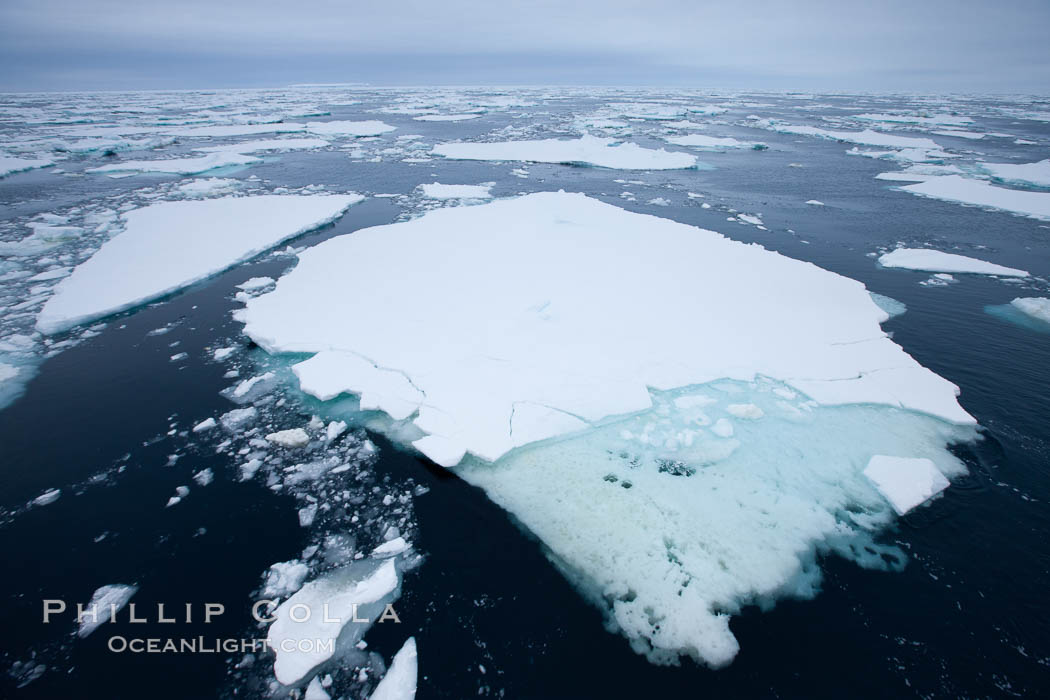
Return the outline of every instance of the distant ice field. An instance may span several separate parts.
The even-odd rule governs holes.
[[[6,583],[0,624],[30,633],[11,641],[3,682],[49,696],[126,697],[148,686],[159,697],[326,698],[676,696],[836,696],[844,674],[867,678],[857,697],[1036,694],[1050,653],[1043,603],[1050,401],[1050,245],[1050,121],[1041,98],[790,94],[620,88],[401,88],[317,86],[285,89],[2,96],[0,106],[0,443],[6,445],[0,542],[27,571]],[[211,595],[230,611],[216,626],[192,622],[181,633],[333,642],[332,648],[126,661],[101,648],[126,622],[39,627],[38,592],[127,609]],[[368,621],[295,621],[293,606],[324,606],[351,619],[355,606]],[[247,610],[264,596],[275,619],[256,625]],[[391,605],[401,622],[375,621]]]

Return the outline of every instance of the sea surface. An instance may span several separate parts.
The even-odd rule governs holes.
[[[744,697],[1002,697],[1042,695],[1050,683],[1050,333],[1029,319],[1022,323],[989,311],[1021,296],[1049,296],[1050,222],[910,195],[875,175],[914,164],[847,153],[855,144],[756,127],[752,117],[853,132],[872,127],[903,137],[931,137],[968,177],[979,162],[1028,163],[1050,158],[1050,101],[1027,97],[768,94],[622,89],[385,89],[332,87],[255,91],[1,95],[0,152],[55,164],[0,178],[0,241],[18,241],[42,213],[67,217],[73,225],[100,206],[118,210],[182,196],[175,188],[191,175],[139,174],[116,178],[84,171],[110,162],[193,156],[193,148],[281,136],[165,137],[167,127],[377,119],[397,128],[378,137],[334,138],[324,149],[258,154],[263,162],[196,175],[240,180],[247,192],[356,192],[367,196],[337,221],[171,296],[45,342],[32,328],[33,316],[48,294],[15,276],[4,279],[0,337],[29,336],[18,347],[0,345],[21,376],[0,412],[0,544],[6,573],[0,591],[0,696],[16,698],[157,698],[262,697],[270,694],[272,656],[235,653],[137,654],[106,649],[113,634],[220,638],[264,635],[249,610],[268,567],[335,533],[371,543],[380,525],[396,521],[422,559],[404,574],[396,624],[376,624],[367,634],[367,651],[388,662],[408,635],[419,647],[419,698]],[[821,556],[822,590],[812,599],[781,598],[771,610],[749,605],[729,623],[742,649],[731,665],[715,671],[685,658],[679,666],[653,665],[605,626],[601,615],[548,559],[543,546],[479,490],[392,440],[375,416],[355,412],[352,399],[327,406],[299,392],[286,369],[241,335],[235,286],[255,276],[277,277],[295,265],[294,251],[370,226],[406,220],[438,206],[472,206],[469,202],[426,200],[419,184],[491,184],[494,198],[561,189],[586,194],[617,206],[717,231],[855,279],[908,307],[882,326],[917,361],[961,387],[960,403],[980,423],[982,440],[955,449],[970,471],[933,502],[903,517],[878,539],[908,553],[903,571],[868,571],[831,554]],[[228,388],[269,368],[278,375],[259,403],[267,418],[293,428],[311,419],[349,419],[351,439],[375,452],[354,467],[369,525],[330,520],[322,533],[300,525],[301,495],[239,478],[240,455],[223,451],[219,432],[192,432],[193,426],[234,408]],[[559,164],[456,161],[429,156],[430,147],[449,142],[579,137],[584,132],[699,156],[696,169],[632,171]],[[926,284],[931,273],[881,268],[873,255],[899,246],[931,247],[1030,271],[1022,282],[959,274],[950,285]],[[43,599],[86,603],[97,588],[113,582],[138,585],[134,601],[150,620],[134,626],[123,617],[80,640],[69,615],[43,625]],[[667,119],[625,117],[616,102],[713,108],[674,115],[702,126],[696,133],[762,143],[767,147],[698,150],[666,143]],[[964,116],[977,139],[932,134],[935,124],[858,121],[863,113]],[[382,668],[376,658],[348,660],[332,696],[366,697]],[[53,257],[100,241],[88,235],[37,255],[0,257],[0,274],[44,269]],[[144,135],[122,134],[100,150],[70,152],[81,128],[145,127]],[[196,605],[193,622],[167,626],[156,621],[155,604]],[[200,612],[206,602],[224,604],[226,613],[206,626]],[[464,121],[420,121],[428,113],[481,115]],[[624,124],[610,129],[586,124],[596,114]],[[192,489],[182,503],[164,507],[180,484]],[[31,504],[49,489],[62,489],[53,504]],[[192,475],[211,468],[215,481],[197,487]],[[391,516],[378,498],[403,494]],[[152,149],[116,143],[157,138]],[[230,346],[238,350],[217,362],[213,350]],[[737,219],[737,214],[759,215],[761,227]]]

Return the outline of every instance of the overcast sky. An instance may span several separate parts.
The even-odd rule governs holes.
[[[363,82],[394,85],[445,84],[637,84],[753,89],[997,92],[1050,93],[1050,0],[823,0],[715,2],[708,0],[533,0],[525,3],[494,0],[141,0],[0,0],[0,90],[123,89],[278,86],[306,82]]]

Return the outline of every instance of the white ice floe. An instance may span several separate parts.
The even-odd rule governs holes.
[[[104,623],[108,621],[128,603],[138,589],[136,585],[114,584],[99,587],[93,594],[91,600],[83,607],[83,614],[79,616],[77,634],[81,639],[88,636]]]
[[[878,114],[867,113],[852,116],[854,119],[881,122],[924,125],[947,126],[964,126],[973,123],[973,119],[963,116],[947,114],[922,115],[908,114],[888,114],[884,113]]]
[[[214,418],[210,417],[196,424],[192,429],[193,432],[198,433],[215,428],[217,424]]]
[[[439,209],[415,219],[334,238],[300,254],[298,265],[269,292],[246,302],[245,332],[269,352],[317,353],[293,367],[303,390],[325,400],[346,392],[423,432],[413,446],[483,490],[541,540],[564,572],[638,651],[663,664],[687,655],[715,666],[729,663],[738,648],[727,618],[747,603],[788,595],[813,596],[819,579],[816,552],[837,551],[869,567],[888,565],[868,534],[892,522],[893,510],[862,473],[872,455],[897,453],[933,460],[946,475],[965,471],[945,443],[974,436],[973,420],[956,402],[957,387],[918,364],[880,329],[887,317],[860,283],[770,251],[659,217],[635,214],[578,194],[546,192],[476,206]]]
[[[675,145],[714,150],[733,148],[753,149],[757,150],[765,148],[765,144],[757,142],[745,142],[729,137],[716,137],[700,134],[692,134],[684,136],[676,136],[666,137],[665,140]]]
[[[326,195],[230,197],[198,201],[162,202],[124,213],[125,230],[106,242],[91,258],[77,266],[70,276],[61,281],[37,317],[37,330],[50,335],[76,325],[128,309],[177,291],[258,254],[285,240],[335,220],[350,206],[362,200],[361,195]]]
[[[413,700],[416,695],[418,670],[417,648],[414,636],[410,637],[394,657],[390,667],[368,700]]]
[[[1021,311],[1031,317],[1044,322],[1050,324],[1050,298],[1030,297],[1024,298],[1015,298],[1010,302],[1013,307]]]
[[[135,172],[192,175],[227,167],[248,165],[262,161],[258,157],[230,152],[221,152],[198,157],[154,160],[123,161],[88,169],[84,172],[102,174]]]
[[[61,495],[61,489],[54,488],[47,491],[32,500],[32,505],[39,507],[49,505],[57,501]]]
[[[492,185],[457,185],[435,183],[423,184],[419,186],[425,198],[442,200],[457,199],[488,199],[492,197],[490,192]]]
[[[11,174],[54,165],[54,161],[43,159],[27,159],[14,157],[0,156],[0,177],[4,177]]]
[[[804,204],[815,206],[825,206],[824,203],[818,200],[807,200]]]
[[[305,579],[309,573],[309,566],[305,563],[298,560],[274,563],[267,572],[261,594],[268,599],[274,599],[290,595],[301,588]]]
[[[209,178],[195,179],[179,185],[176,190],[184,196],[194,198],[214,196],[231,193],[241,186],[241,182],[235,179],[225,178],[214,178]]]
[[[930,198],[996,209],[1043,220],[1050,220],[1050,192],[1038,192],[1010,189],[996,186],[986,182],[955,175],[931,177],[917,184],[900,187],[902,191]]]
[[[1012,164],[980,163],[979,167],[996,179],[1005,183],[1046,188],[1050,188],[1050,159],[1024,164]]]
[[[399,578],[394,559],[385,559],[381,563],[367,562],[355,563],[306,584],[274,611],[275,620],[268,629],[267,638],[276,655],[274,670],[277,680],[284,685],[297,683],[333,655],[336,639],[351,645],[357,642],[382,611],[382,602],[389,599],[399,587]],[[358,620],[368,619],[370,623],[354,621],[355,613]],[[352,625],[348,633],[343,633],[346,625]],[[330,640],[334,645],[324,644]]]
[[[656,217],[634,214],[577,194],[542,193],[480,206],[435,211],[413,221],[368,229],[330,240],[300,255],[298,266],[278,282],[275,291],[247,301],[245,333],[269,351],[318,353],[294,368],[303,390],[325,401],[345,391],[362,395],[362,408],[378,408],[401,420],[419,411],[414,423],[434,439],[422,443],[447,460],[465,451],[493,461],[517,446],[585,428],[598,420],[651,407],[648,387],[671,389],[724,378],[751,379],[758,374],[779,378],[833,403],[874,402],[922,411],[966,424],[973,421],[955,402],[956,387],[918,365],[878,328],[887,317],[859,283],[751,245],[736,243],[717,234]],[[659,286],[624,282],[658,278],[676,280],[675,304]],[[353,324],[331,323],[329,304],[334,302]],[[753,331],[741,330],[739,318],[753,319]],[[389,324],[389,318],[413,319],[412,323]],[[432,340],[424,345],[411,341],[420,334]],[[693,322],[680,323],[687,306]],[[640,323],[653,332],[634,333]]]
[[[483,115],[479,113],[470,113],[466,114],[428,115],[422,115],[412,118],[417,121],[442,122],[450,122],[470,120],[478,118]]]
[[[470,142],[441,144],[433,148],[433,153],[450,159],[469,160],[538,162],[602,167],[616,169],[655,170],[668,169],[687,169],[696,167],[697,157],[688,154],[645,148],[633,143],[618,143],[612,139],[584,136],[578,139],[556,139],[483,143]]]
[[[340,137],[356,137],[377,136],[394,130],[397,128],[381,121],[373,120],[365,121],[345,121],[311,122],[306,125],[306,130],[311,133],[323,136]]]
[[[1023,270],[1003,266],[966,256],[929,249],[917,249],[900,248],[882,255],[878,258],[879,263],[885,267],[898,268],[944,273],[965,273],[1017,277],[1026,277],[1030,274]]]
[[[950,483],[932,461],[924,458],[910,458],[874,455],[863,473],[888,500],[898,515],[902,515],[936,495],[948,487]]]

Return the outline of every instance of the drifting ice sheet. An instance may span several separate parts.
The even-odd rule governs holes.
[[[318,352],[296,368],[306,391],[327,399],[341,392],[362,393],[370,406],[404,418],[418,410],[415,425],[442,440],[433,445],[448,457],[465,451],[494,461],[515,447],[578,430],[603,419],[650,408],[649,387],[667,389],[727,378],[751,380],[757,373],[781,379],[832,403],[873,402],[909,408],[963,423],[973,422],[955,401],[956,387],[919,365],[884,335],[878,323],[888,318],[859,283],[758,247],[730,241],[718,234],[651,216],[630,213],[578,194],[542,193],[480,206],[433,211],[413,221],[368,229],[330,240],[302,254],[297,268],[278,281],[275,290],[246,302],[246,334],[271,352]],[[656,278],[674,280],[673,304],[665,287],[642,282]],[[332,306],[354,323],[332,323]],[[740,318],[753,319],[742,329]]]
[[[632,143],[615,144],[613,139],[584,136],[574,140],[551,139],[545,140],[486,143],[458,143],[442,144],[435,147],[432,152],[450,159],[469,160],[538,162],[574,165],[585,165],[616,169],[642,170],[687,169],[696,167],[697,159],[693,155],[644,148]]]
[[[200,201],[161,202],[123,214],[125,230],[108,241],[88,260],[77,267],[70,276],[60,282],[38,316],[37,329],[51,335],[82,323],[122,311],[174,292],[254,256],[287,239],[335,220],[350,206],[362,200],[361,195],[327,195],[293,196],[264,195],[253,197],[229,197]]]
[[[1014,277],[1027,277],[1029,273],[1022,270],[1002,266],[966,256],[928,249],[916,249],[900,248],[879,257],[879,263],[885,267],[909,269],[932,272],[981,274]]]

